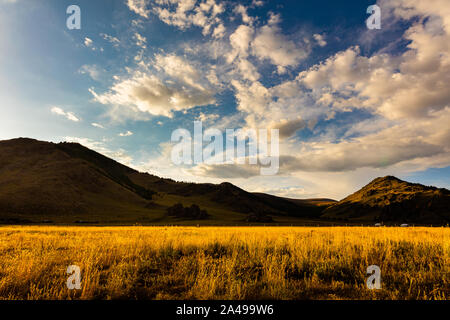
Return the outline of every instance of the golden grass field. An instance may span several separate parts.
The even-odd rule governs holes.
[[[0,228],[0,299],[7,299],[450,299],[449,275],[450,228],[341,227],[112,227],[12,226]],[[366,286],[366,268],[373,263],[381,268],[381,290],[369,290]],[[81,290],[69,290],[66,285],[67,277],[66,270],[69,265],[78,265],[81,269]]]

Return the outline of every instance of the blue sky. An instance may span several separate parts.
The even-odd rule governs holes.
[[[76,141],[140,170],[179,180],[203,182],[229,181],[250,191],[257,191],[292,197],[330,197],[339,199],[377,177],[390,174],[414,181],[450,188],[450,95],[448,90],[450,62],[450,5],[444,0],[422,1],[399,0],[389,1],[320,1],[116,0],[107,1],[0,0],[0,100],[3,115],[0,119],[0,139],[27,137],[51,141]],[[275,177],[260,176],[248,165],[217,165],[177,166],[170,162],[171,134],[177,128],[193,129],[193,120],[202,120],[204,127],[227,128],[280,128],[280,171]],[[376,3],[381,9],[381,29],[369,30],[365,25],[367,7]],[[68,30],[66,8],[74,3],[81,8],[81,30]]]

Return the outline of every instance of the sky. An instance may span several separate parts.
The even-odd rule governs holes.
[[[0,0],[0,140],[27,137],[54,142],[75,141],[141,171],[181,181],[218,183],[228,181],[246,190],[296,198],[324,197],[341,199],[379,176],[392,175],[409,181],[450,188],[450,2],[446,0],[297,1],[141,0],[80,1],[50,0]],[[175,165],[171,159],[172,133],[180,127],[193,133],[194,121],[202,121],[203,129],[279,129],[279,170],[276,175],[264,176],[251,164],[209,164]],[[369,29],[366,24],[368,5],[380,6],[381,29]],[[65,12],[71,4],[80,7],[81,29],[68,29],[66,22],[70,15]]]

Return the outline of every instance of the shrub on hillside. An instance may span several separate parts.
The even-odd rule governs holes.
[[[183,207],[182,203],[178,203],[168,208],[167,209],[167,213],[169,216],[173,216],[178,218],[191,219],[205,219],[209,216],[206,210],[202,210],[198,205],[194,204],[193,204],[189,207]]]

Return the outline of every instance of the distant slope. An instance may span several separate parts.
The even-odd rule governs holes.
[[[313,217],[318,218],[323,210],[329,203],[316,202],[317,199],[305,200],[289,199],[261,193],[250,193],[230,183],[225,182],[220,184],[203,183],[199,184],[195,183],[177,182],[171,179],[165,179],[145,173],[135,171],[128,174],[132,182],[147,189],[172,195],[179,196],[183,198],[191,198],[200,197],[228,210],[245,214],[254,213],[270,215],[276,215],[309,218]]]
[[[188,205],[195,203],[208,210],[212,219],[218,223],[245,221],[245,217],[251,213],[270,215],[301,217],[318,217],[322,211],[323,207],[294,202],[286,199],[269,195],[249,193],[229,183],[215,184],[199,184],[178,182],[139,172],[76,143],[51,143],[24,138],[0,141],[0,222],[40,222],[47,220],[55,222],[72,223],[76,221],[107,223],[148,223],[174,220],[166,216],[166,208],[178,202]]]
[[[327,207],[331,205],[336,203],[337,201],[332,199],[326,198],[318,198],[304,199],[300,199],[284,198],[287,200],[293,202],[297,204],[307,205],[316,206],[323,206]]]
[[[222,207],[232,211],[248,214],[253,213],[268,215],[277,215],[299,217],[318,217],[325,207],[306,202],[297,202],[287,199],[271,195],[259,193],[250,193],[230,183],[212,184],[200,184],[176,182],[172,180],[159,178],[146,174],[136,172],[129,175],[131,180],[135,183],[149,189],[186,198],[195,197],[201,197]]]
[[[166,209],[178,203],[188,206],[195,204],[208,211],[208,221],[189,221],[185,223],[220,224],[236,224],[245,222],[247,217],[272,216],[276,222],[291,223],[342,221],[355,222],[394,222],[449,223],[450,194],[449,190],[409,183],[390,176],[376,179],[357,192],[338,202],[330,199],[289,199],[261,193],[251,193],[229,183],[215,184],[202,184],[179,182],[137,171],[76,143],[51,143],[24,138],[0,141],[0,223],[53,222],[57,223],[94,222],[107,224],[154,223],[184,223],[181,219],[167,216]]]
[[[127,169],[115,161],[102,166],[80,156],[74,156],[73,153],[90,153],[88,149],[76,144],[56,144],[28,139],[15,139],[7,141],[0,141],[0,211],[2,216],[14,217],[31,216],[36,219],[54,217],[60,220],[67,216],[71,221],[85,217],[94,218],[100,215],[107,215],[114,216],[113,212],[141,212],[148,201],[138,194],[131,183],[127,182],[126,178],[114,173],[115,168]],[[92,156],[100,162],[108,159],[96,153]]]
[[[363,188],[342,200],[326,208],[322,216],[324,218],[334,218],[359,221],[407,222],[426,223],[446,223],[450,222],[450,191],[444,188],[431,187],[418,184],[409,183],[392,176],[388,176],[375,179]]]

